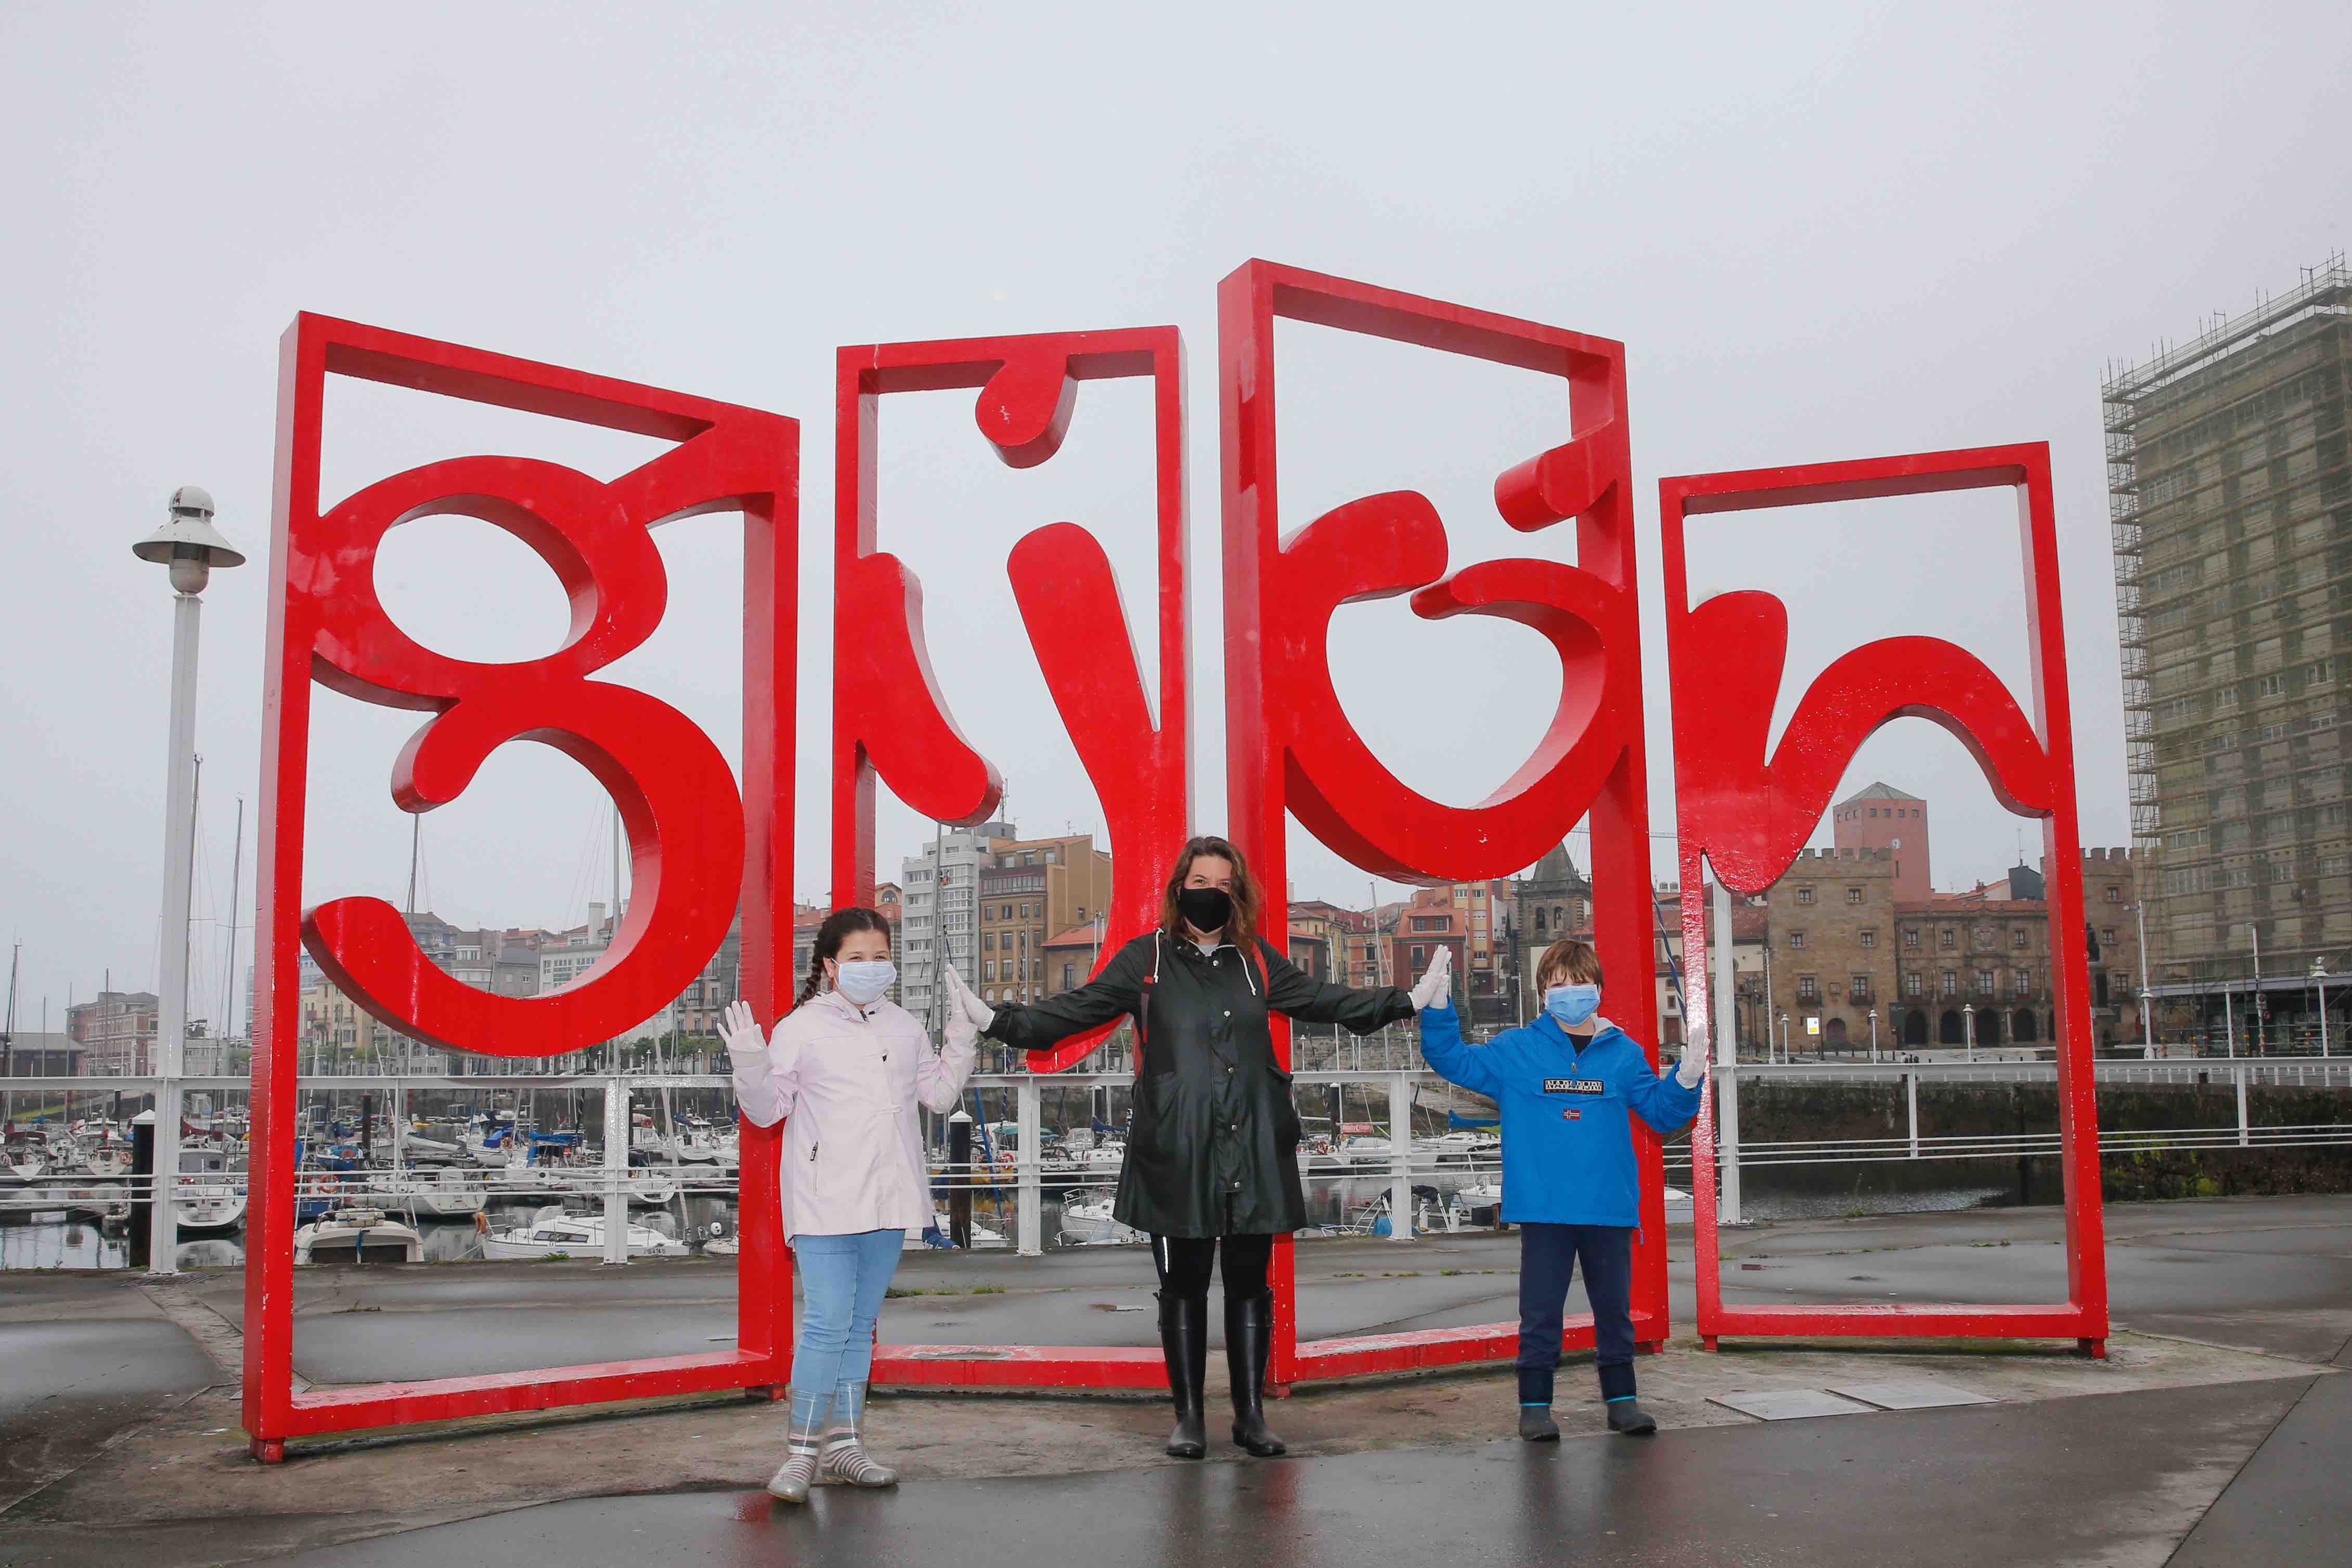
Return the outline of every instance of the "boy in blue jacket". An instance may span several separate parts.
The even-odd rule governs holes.
[[[1685,1125],[1697,1112],[1705,1071],[1704,1046],[1689,1042],[1675,1074],[1654,1072],[1640,1046],[1598,1013],[1602,970],[1591,946],[1564,939],[1544,952],[1537,974],[1546,1012],[1535,1023],[1505,1032],[1482,1048],[1465,1044],[1451,1001],[1419,1013],[1423,1053],[1439,1076],[1494,1099],[1501,1113],[1504,1173],[1502,1218],[1523,1228],[1518,1354],[1519,1437],[1529,1441],[1556,1441],[1559,1434],[1549,1410],[1561,1345],[1565,1299],[1580,1256],[1594,1321],[1599,1378],[1612,1431],[1632,1435],[1654,1434],[1656,1423],[1636,1402],[1630,1301],[1632,1239],[1639,1219],[1636,1168],[1628,1117],[1629,1109],[1664,1135]]]

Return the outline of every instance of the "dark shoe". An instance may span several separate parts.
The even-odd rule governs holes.
[[[1160,1340],[1177,1420],[1164,1448],[1171,1457],[1197,1459],[1205,1456],[1204,1400],[1207,1304],[1205,1297],[1181,1297],[1163,1292],[1159,1295]]]
[[[1639,1436],[1654,1434],[1657,1428],[1656,1421],[1631,1397],[1611,1400],[1607,1406],[1609,1428],[1615,1433]]]
[[[1523,1404],[1519,1411],[1518,1436],[1522,1440],[1533,1442],[1557,1442],[1559,1438],[1559,1430],[1548,1407]]]
[[[1238,1299],[1229,1294],[1225,1299],[1225,1336],[1234,1416],[1233,1440],[1255,1458],[1276,1457],[1287,1452],[1286,1444],[1266,1427],[1263,1411],[1264,1377],[1270,1355],[1273,1299],[1271,1294]]]

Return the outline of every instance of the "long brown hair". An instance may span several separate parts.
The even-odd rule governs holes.
[[[1164,890],[1160,921],[1161,928],[1171,936],[1180,935],[1183,927],[1178,899],[1195,861],[1201,858],[1223,858],[1233,865],[1232,910],[1225,930],[1225,939],[1245,953],[1254,946],[1262,905],[1256,885],[1242,852],[1223,837],[1207,835],[1192,838],[1179,852]]]
[[[813,944],[810,966],[803,988],[793,1002],[794,1009],[807,1002],[823,988],[825,961],[836,958],[847,936],[860,932],[879,932],[887,939],[892,930],[886,917],[872,908],[854,906],[836,909],[822,922]]]

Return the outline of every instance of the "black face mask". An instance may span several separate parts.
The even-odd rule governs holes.
[[[1179,911],[1186,922],[1196,931],[1210,933],[1221,931],[1231,919],[1233,905],[1231,894],[1224,890],[1212,887],[1181,889],[1177,900]]]

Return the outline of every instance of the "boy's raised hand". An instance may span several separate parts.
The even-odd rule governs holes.
[[[1706,1050],[1705,1041],[1696,1038],[1685,1039],[1675,1074],[1676,1080],[1684,1088],[1696,1088],[1705,1078],[1706,1070]]]
[[[1440,945],[1436,950],[1428,967],[1410,993],[1410,999],[1417,1011],[1442,1006],[1450,1006],[1450,948]]]

